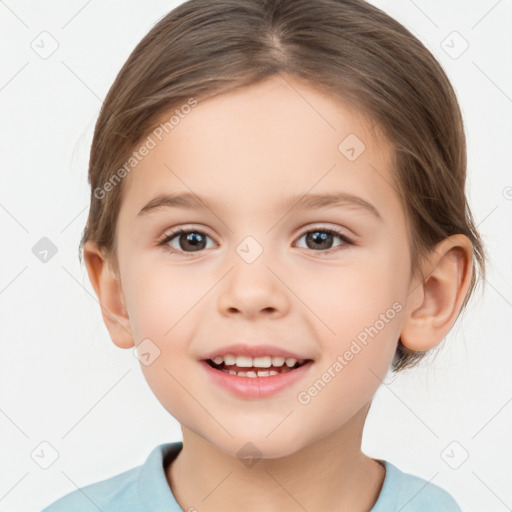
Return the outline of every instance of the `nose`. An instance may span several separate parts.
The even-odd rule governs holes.
[[[250,264],[243,261],[236,262],[233,268],[226,276],[218,300],[218,310],[224,316],[238,315],[251,319],[255,319],[259,316],[278,318],[286,315],[290,307],[290,292],[285,284],[286,280],[273,268],[269,268],[267,260],[261,258]]]

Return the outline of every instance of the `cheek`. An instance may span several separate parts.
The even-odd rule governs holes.
[[[134,265],[137,271],[128,273],[128,277],[124,281],[123,289],[125,293],[127,310],[136,341],[146,338],[154,339],[156,343],[162,344],[164,350],[168,341],[176,338],[175,332],[181,323],[186,323],[187,317],[193,315],[193,310],[199,303],[201,298],[208,289],[205,280],[199,279],[188,269],[172,269],[164,265],[141,261]]]
[[[201,300],[213,283],[209,284],[207,279],[199,278],[192,269],[172,270],[164,265],[149,264],[139,261],[130,268],[136,268],[137,272],[127,272],[123,281],[123,290],[127,299],[126,306],[133,334],[136,344],[143,343],[144,350],[138,350],[142,371],[148,383],[156,396],[172,415],[186,409],[187,398],[180,383],[184,385],[190,378],[190,368],[182,363],[190,358],[189,344],[199,324],[198,319],[202,317],[201,309],[204,304]],[[140,353],[150,353],[145,362]]]
[[[382,251],[371,260],[363,258],[345,268],[338,269],[315,279],[315,286],[308,285],[308,289],[300,292],[310,298],[309,306],[313,312],[319,311],[322,323],[318,325],[317,338],[322,341],[322,354],[315,377],[310,380],[311,390],[304,389],[304,399],[301,403],[315,402],[317,407],[328,409],[334,403],[343,403],[345,407],[333,410],[333,416],[354,413],[364,403],[371,398],[389,369],[400,336],[407,285],[403,270],[407,264],[407,253],[400,255],[398,251]],[[403,271],[396,272],[397,267]]]
[[[321,322],[311,318],[318,327],[318,338],[330,342],[335,349],[342,348],[346,342],[354,338],[367,328],[380,321],[382,315],[386,316],[386,331],[391,331],[388,320],[394,319],[398,310],[403,309],[408,283],[408,279],[402,270],[408,266],[407,253],[402,253],[388,245],[372,251],[354,251],[354,259],[346,259],[343,265],[319,268],[302,267],[296,274],[289,277],[290,282],[294,283],[294,290],[308,308]],[[394,332],[399,331],[400,327],[395,325]],[[393,308],[394,303],[400,304]]]
[[[371,400],[389,370],[395,351],[400,331],[402,307],[398,301],[383,310],[382,315],[370,315],[365,309],[363,313],[352,304],[340,315],[336,327],[339,333],[334,343],[325,342],[323,354],[316,371],[305,383],[297,398],[300,414],[310,425],[312,431],[330,432],[351,419],[363,406]],[[354,332],[352,336],[347,332]]]

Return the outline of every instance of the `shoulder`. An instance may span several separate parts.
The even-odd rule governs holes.
[[[175,506],[163,469],[164,460],[176,455],[181,447],[181,443],[165,443],[157,446],[152,450],[144,464],[138,466],[104,480],[93,483],[77,489],[63,496],[43,509],[42,512],[68,512],[74,510],[85,512],[133,512],[146,511],[148,503],[158,504],[161,502]],[[176,508],[166,507],[172,511]]]
[[[96,512],[101,509],[104,512],[115,512],[123,510],[137,510],[137,493],[136,484],[141,466],[139,466],[107,479],[90,484],[71,492],[60,498],[45,508],[42,512],[62,512],[74,510],[79,510],[82,512]]]
[[[382,488],[377,502],[371,512],[389,512],[392,510],[399,510],[403,512],[463,512],[453,497],[445,490],[432,482],[411,474],[403,472],[395,466],[387,461],[381,461],[385,466],[386,470],[386,474]]]

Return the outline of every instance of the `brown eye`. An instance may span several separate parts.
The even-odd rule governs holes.
[[[161,241],[159,245],[168,245],[171,249],[171,253],[180,252],[188,253],[191,252],[197,252],[207,248],[207,240],[209,236],[199,231],[191,230],[187,231],[183,230],[178,230],[168,235]],[[174,242],[171,246],[170,242]]]
[[[335,230],[329,229],[315,229],[307,232],[302,235],[299,240],[304,237],[305,237],[306,248],[327,253],[332,252],[329,250],[333,249],[333,242],[337,238],[344,242],[335,246],[334,248],[352,243],[350,239],[343,234]]]

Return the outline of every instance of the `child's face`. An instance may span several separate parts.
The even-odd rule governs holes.
[[[416,284],[410,281],[410,258],[404,213],[390,174],[391,148],[382,141],[376,141],[363,120],[340,103],[295,80],[274,77],[268,81],[200,102],[164,139],[157,144],[124,181],[124,197],[118,220],[118,257],[124,302],[136,345],[148,337],[161,353],[150,365],[141,365],[148,383],[164,407],[185,427],[224,451],[234,454],[249,440],[268,458],[290,454],[329,433],[343,430],[359,411],[358,425],[362,428],[365,409],[391,364],[401,329],[408,293]],[[270,344],[313,360],[297,379],[279,391],[261,398],[240,396],[216,383],[202,361],[208,353],[236,342],[251,345]],[[354,195],[373,205],[380,217],[356,203],[296,209],[292,197],[343,193]],[[203,198],[209,208],[161,207],[139,214],[140,210],[158,195],[184,193]],[[157,243],[177,228],[202,234],[195,246],[179,235],[162,247]],[[366,145],[363,153],[350,137],[339,150],[339,144],[352,133]],[[355,244],[325,233],[325,228],[338,230]]]

